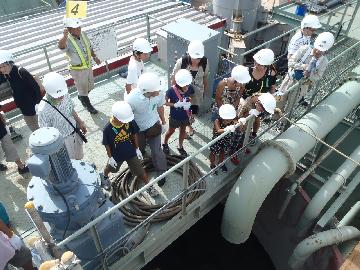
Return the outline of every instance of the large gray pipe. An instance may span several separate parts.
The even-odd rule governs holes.
[[[314,221],[318,216],[327,204],[341,187],[341,186],[345,184],[346,180],[352,173],[356,169],[358,165],[351,160],[347,159],[326,182],[319,190],[314,196],[310,202],[307,206],[302,215],[297,227],[298,232],[298,236],[302,235],[310,228]],[[360,145],[355,150],[350,156],[350,158],[358,162],[360,161]]]
[[[294,172],[296,164],[302,157],[314,147],[316,140],[303,130],[295,126],[291,126],[288,130],[279,136],[276,140],[267,142],[265,148],[259,152],[247,166],[236,182],[228,196],[225,207],[222,222],[221,231],[224,238],[230,242],[238,244],[246,241],[250,235],[255,218],[260,207],[267,196],[275,185],[285,174]],[[297,121],[297,125],[320,138],[322,138],[329,132],[351,112],[360,102],[360,82],[353,80],[345,83],[337,90],[324,100],[301,119]],[[360,68],[353,70],[359,74]]]
[[[335,244],[337,244],[353,239],[360,239],[360,233],[358,229],[354,227],[350,226],[345,226],[333,229],[315,234],[305,239],[298,244],[294,250],[288,262],[290,268],[296,270],[301,268],[309,256],[321,248]]]

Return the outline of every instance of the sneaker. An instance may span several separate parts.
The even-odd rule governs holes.
[[[177,148],[177,149],[180,154],[180,155],[184,156],[188,156],[188,153],[185,151],[183,147],[179,148]]]
[[[235,165],[239,165],[240,163],[240,161],[237,156],[235,156],[230,159],[233,164]]]
[[[170,153],[170,149],[168,144],[162,144],[162,148],[164,153],[167,155],[171,154]]]
[[[218,175],[218,172],[216,170],[212,172],[212,175]],[[216,166],[214,165],[210,165],[210,169],[214,169]]]
[[[221,171],[225,173],[229,171],[228,170],[225,164],[222,166],[221,167]]]
[[[21,175],[25,174],[30,172],[28,166],[24,166],[23,168],[19,168],[18,166],[18,173]]]
[[[157,190],[156,190],[154,186],[149,186],[151,187],[147,189],[147,191],[151,197],[157,197],[159,194]]]
[[[6,171],[8,168],[6,165],[0,163],[0,171]]]
[[[158,182],[158,186],[161,187],[166,183],[166,178],[164,178],[159,181]]]
[[[105,190],[110,191],[111,189],[111,182],[108,176],[104,176],[104,174],[101,178],[101,185]]]

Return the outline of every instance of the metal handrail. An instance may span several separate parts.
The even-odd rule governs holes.
[[[199,154],[201,153],[219,140],[226,136],[231,131],[226,131],[205,145],[200,148],[177,164],[172,167],[168,170],[159,176],[152,180],[141,188],[129,196],[101,215],[90,222],[80,229],[56,245],[62,247],[78,236],[85,232],[89,229],[94,226],[105,218],[107,217],[124,205],[134,199],[139,195],[145,191],[151,186],[170,174],[175,171],[186,163],[190,161]],[[241,123],[237,123],[235,127],[240,127]],[[251,114],[247,119],[251,119]]]

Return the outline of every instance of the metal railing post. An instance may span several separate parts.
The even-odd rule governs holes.
[[[289,111],[288,118],[291,119],[294,111],[294,108],[300,92],[302,84],[302,78],[298,83],[298,84],[296,88],[297,89],[291,90],[295,93],[289,93],[288,101],[287,101],[290,107]],[[290,126],[290,122],[287,121],[287,122],[284,129],[285,130]]]
[[[327,32],[330,28],[330,21],[332,17],[334,14],[334,12],[330,12],[328,19],[326,23],[326,30]]]
[[[255,116],[253,116],[249,118],[246,124],[247,124],[244,138],[243,145],[243,146],[247,145],[249,141],[250,133],[252,129],[255,118]],[[246,149],[242,150],[244,151],[241,151],[239,159],[240,161],[240,169],[244,168],[243,167],[243,161],[242,163],[245,153]]]
[[[351,27],[354,21],[356,15],[360,6],[360,1],[357,1],[357,3],[354,9],[354,11],[350,20],[348,24],[348,26],[345,32],[346,37],[349,33]]]
[[[106,77],[109,78],[110,78],[110,72],[108,62],[106,59],[105,63],[106,73]]]
[[[182,216],[185,216],[186,214],[186,210],[187,192],[188,184],[189,166],[189,162],[186,162],[183,166],[183,178],[182,176],[183,181],[183,185],[182,190],[185,191],[185,192],[182,198],[182,212],[181,210]]]
[[[43,49],[45,56],[49,69],[50,72],[54,70],[52,68],[51,65],[50,60],[48,55],[47,48],[45,47],[43,47]]]
[[[150,17],[147,13],[146,17],[146,21],[147,33],[147,39],[150,43],[151,41],[151,34],[150,21]]]
[[[98,252],[99,253],[103,255],[99,256],[101,257],[101,260],[102,266],[104,270],[108,270],[107,260],[106,259],[106,255],[104,254],[101,253],[103,253],[103,249],[100,238],[97,231],[95,226],[93,226],[90,228],[90,232],[96,248]]]

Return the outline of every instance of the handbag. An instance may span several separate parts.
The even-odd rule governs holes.
[[[80,129],[80,128],[74,126],[68,118],[59,110],[47,100],[45,99],[41,99],[45,102],[52,106],[66,121],[72,126],[74,130],[80,137],[84,143],[87,143],[88,141],[84,134]]]
[[[158,136],[161,135],[162,130],[162,126],[161,126],[160,122],[156,122],[153,126],[145,130],[145,134],[146,138],[153,138]]]

